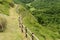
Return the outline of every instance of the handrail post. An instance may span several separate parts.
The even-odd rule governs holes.
[[[25,35],[27,39],[27,28],[25,26]]]
[[[20,29],[21,27],[20,16],[18,18],[19,24]]]
[[[32,35],[35,33],[33,33],[31,34],[32,40],[34,40],[34,36]]]
[[[23,25],[21,25],[21,30],[23,34]]]

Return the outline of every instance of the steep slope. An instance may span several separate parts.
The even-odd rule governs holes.
[[[23,22],[27,28],[28,27],[32,32],[34,32],[35,35],[41,40],[58,40],[60,37],[59,38],[59,33],[58,32],[54,32],[44,26],[40,25],[37,21],[32,14],[28,13],[27,12],[23,19]],[[23,13],[23,15],[24,15],[24,14]]]
[[[60,11],[59,10],[60,10],[59,8],[60,8],[60,0],[36,0],[33,2],[29,4],[29,3],[26,5],[27,4],[21,3],[21,1],[19,3],[20,3],[25,6],[22,6],[23,8],[20,7],[21,9],[19,10],[20,14],[22,14],[22,17],[23,17],[23,24],[25,24],[26,27],[28,27],[33,32],[34,32],[34,33],[40,40],[60,40],[60,36],[59,35],[60,35]],[[19,0],[16,1],[14,1],[18,3]],[[33,14],[33,16],[30,11],[32,11]],[[27,6],[28,10],[25,9]],[[24,8],[25,10],[23,10]],[[28,9],[31,9],[31,10]],[[57,23],[57,22],[59,22]],[[29,10],[29,11],[28,10]],[[35,12],[34,12],[35,11]],[[34,12],[34,13],[33,12]],[[46,24],[46,25],[45,25]]]

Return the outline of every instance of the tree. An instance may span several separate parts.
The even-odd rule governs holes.
[[[23,3],[27,3],[25,4],[33,2],[35,0],[19,0]]]
[[[14,0],[15,3],[21,3],[19,2],[27,4],[33,2],[35,0]]]

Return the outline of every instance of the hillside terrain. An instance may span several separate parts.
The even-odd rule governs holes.
[[[18,22],[16,22],[17,21],[17,14],[19,16],[19,15],[22,15],[22,17],[23,19],[22,19],[23,23],[27,27],[41,40],[60,40],[60,0],[4,0],[4,1],[2,0],[0,1],[0,13],[7,14],[9,17],[7,17],[7,20],[8,20],[8,25],[7,26],[11,24],[12,26],[10,26],[12,28],[12,31],[14,29],[14,31],[17,30],[16,32],[18,33],[16,35],[18,35],[19,36],[19,33],[17,31],[19,30],[19,28],[15,29],[15,27],[13,27],[13,26],[18,26],[18,25],[16,25],[14,23],[17,23],[18,24]],[[13,4],[17,4],[18,6],[16,9],[14,9],[15,11],[13,11],[13,9],[15,6],[14,7],[12,6]],[[15,39],[15,40],[20,40],[20,39],[22,40],[21,38],[17,37],[18,39]],[[9,11],[10,8],[12,8],[12,10]],[[11,22],[9,22],[9,19]],[[14,23],[11,23],[11,22],[14,22]],[[10,27],[9,30],[11,30]],[[16,14],[14,14],[16,12]],[[10,17],[9,15],[11,15]],[[10,20],[10,18],[12,19]],[[11,11],[11,13],[10,12]],[[10,13],[10,14],[9,13]],[[13,25],[12,24],[13,24]],[[10,31],[9,31],[10,32]]]
[[[27,28],[28,27],[32,32],[34,32],[35,34],[40,40],[60,40],[60,36],[59,35],[60,35],[60,9],[59,8],[60,8],[60,1],[59,0],[35,0],[35,1],[33,1],[31,3],[26,1],[20,1],[20,3],[19,2],[15,1],[15,3],[22,5],[22,7],[20,7],[20,13],[22,16],[23,17],[23,22]],[[22,7],[24,7],[22,8]],[[25,3],[26,2],[26,3]],[[22,10],[21,10],[22,9]]]
[[[21,32],[19,27],[19,22],[18,22],[18,14],[16,13],[16,7],[18,6],[16,5],[14,3],[15,7],[13,8],[9,6],[9,8],[8,9],[6,9],[8,6],[6,6],[7,7],[3,6],[3,8],[0,9],[1,10],[1,13],[0,14],[2,16],[6,18],[7,21],[6,29],[3,32],[0,32],[0,40],[25,40],[25,38],[24,38],[23,34]],[[0,21],[2,20],[0,19]],[[1,4],[1,5],[3,5]],[[5,8],[4,7],[5,7]],[[3,8],[4,8],[4,9]],[[6,9],[6,10],[5,10]],[[2,12],[3,11],[3,12]]]

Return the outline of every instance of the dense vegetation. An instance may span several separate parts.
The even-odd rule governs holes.
[[[43,0],[45,1],[40,0],[38,1],[36,1],[32,3],[32,6],[36,8],[38,10],[34,10],[32,13],[36,18],[41,25],[48,26],[46,27],[52,30],[52,31],[58,31],[59,33],[60,26],[59,28],[60,22],[60,2],[59,4],[60,1],[58,0]],[[41,3],[38,3],[39,2]],[[35,4],[35,5],[34,6],[34,4]],[[41,12],[41,10],[42,10],[42,11]],[[56,29],[57,29],[58,30],[56,30]]]
[[[20,3],[22,3],[25,9],[26,8],[26,11],[29,10],[29,12],[27,12],[24,14],[23,12],[24,15],[23,16],[25,15],[25,17],[24,17],[24,24],[30,27],[29,27],[31,30],[34,31],[34,32],[41,40],[45,40],[46,37],[48,37],[47,40],[57,40],[60,39],[60,36],[59,35],[60,35],[60,0],[34,0],[34,1],[33,0],[31,2],[27,2],[26,0],[20,0]],[[39,26],[40,24],[41,26]],[[44,32],[43,32],[44,29]],[[29,13],[29,12],[31,12]],[[30,14],[32,14],[30,15]],[[31,16],[31,15],[33,15]],[[38,27],[36,28],[36,27]],[[33,30],[33,29],[35,29]],[[47,34],[47,33],[49,33]],[[44,37],[42,38],[42,37]],[[23,2],[22,2],[23,1]],[[26,15],[25,14],[26,14]],[[29,15],[29,16],[28,16]],[[34,17],[33,17],[34,16]],[[35,20],[35,21],[34,20]],[[37,20],[37,21],[36,21]],[[39,32],[38,31],[39,31]],[[44,39],[43,39],[44,38]]]
[[[19,4],[20,5],[19,9],[20,8],[19,12],[20,10],[20,14],[22,14],[23,18],[23,22],[27,27],[31,29],[31,31],[33,31],[40,40],[46,40],[44,39],[51,40],[56,40],[60,39],[60,35],[59,37],[60,33],[60,0],[0,0],[0,13],[8,14],[9,12],[10,5],[9,4],[14,2],[15,4]],[[7,10],[8,10],[8,11],[7,12]]]
[[[9,4],[12,3],[12,0],[0,0],[0,13],[7,14],[8,15],[9,14],[9,10],[10,6]]]

